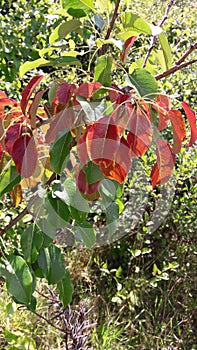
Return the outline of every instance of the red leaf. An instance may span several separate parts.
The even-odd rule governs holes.
[[[26,108],[28,104],[30,98],[32,94],[36,87],[43,78],[44,77],[43,75],[39,75],[32,78],[28,84],[24,89],[22,92],[22,97],[20,105],[21,105],[21,109],[24,115],[26,115]]]
[[[12,157],[15,163],[16,167],[18,171],[23,177],[27,178],[31,176],[33,174],[36,167],[37,161],[38,160],[36,147],[35,144],[34,137],[26,134],[24,136],[20,136],[15,142],[13,145],[12,152]]]
[[[152,140],[152,130],[151,123],[147,116],[145,112],[138,107],[136,108],[138,109],[131,109],[129,113],[129,117],[128,122],[126,128],[129,132],[127,136],[127,141],[130,146],[130,148],[132,152],[132,157],[139,157],[143,155],[146,151],[150,145]]]
[[[58,113],[52,118],[50,122],[50,126],[48,130],[47,131],[46,136],[45,138],[47,143],[49,143],[54,142],[59,132],[67,128],[70,130],[75,127],[76,127],[74,123],[75,123],[76,117],[74,111],[72,107],[68,108],[66,107],[64,110]]]
[[[196,142],[197,138],[196,118],[196,117],[194,113],[191,109],[189,105],[185,102],[182,102],[182,106],[189,121],[191,132],[190,136],[190,140],[189,142],[186,146],[187,148],[190,147]]]
[[[99,187],[101,183],[101,180],[98,181],[94,183],[90,184],[88,184],[86,177],[86,175],[80,167],[76,170],[75,175],[75,180],[78,188],[80,192],[84,194],[88,194],[90,195],[98,191]]]
[[[76,89],[74,97],[74,104],[78,104],[78,101],[76,99],[77,96],[81,96],[88,100],[94,95],[94,93],[102,87],[102,84],[98,82],[87,82],[82,84]]]
[[[22,124],[21,123],[17,123],[12,125],[7,129],[6,133],[5,140],[6,151],[11,155],[12,155],[12,152],[13,146],[16,140],[20,137]]]
[[[120,141],[119,149],[118,149],[114,160],[107,164],[103,161],[100,162],[100,169],[105,176],[106,177],[110,179],[118,181],[119,183],[123,183],[124,182],[129,171],[131,166],[131,159],[130,148],[126,140],[122,137]]]
[[[107,164],[114,160],[115,155],[118,149],[120,144],[120,140],[117,127],[114,122],[111,116],[107,116],[100,119],[93,124],[89,126],[86,138],[87,151],[89,157],[95,164],[100,165],[100,161],[105,161]]]
[[[156,150],[157,160],[151,171],[152,186],[153,188],[157,185],[166,183],[169,179],[171,177],[175,162],[175,156],[171,149],[169,144],[164,140],[156,140]]]
[[[122,94],[122,90],[120,89],[119,88],[117,85],[113,84],[110,86],[109,95],[109,97],[111,101],[112,102],[116,102],[117,99],[120,94]]]
[[[30,120],[31,120],[30,124],[31,122],[31,126],[34,130],[36,127],[36,115],[38,107],[39,107],[40,101],[44,93],[44,91],[43,90],[39,90],[35,95],[28,112],[29,114]]]
[[[157,95],[156,100],[156,102],[154,102],[153,101],[152,106],[159,114],[158,130],[160,131],[166,128],[168,125],[170,119],[169,116],[169,111],[171,106],[171,102],[168,96],[160,94],[161,95]]]
[[[86,166],[87,163],[89,159],[87,150],[86,139],[89,128],[90,130],[91,125],[89,125],[86,130],[84,134],[78,139],[77,146],[77,152],[80,160],[82,164]]]
[[[70,100],[72,95],[76,89],[76,86],[74,84],[70,84],[64,83],[59,85],[56,92],[56,96],[60,104],[66,105],[68,104]]]
[[[130,49],[134,42],[137,38],[137,36],[133,36],[129,38],[125,41],[123,51],[123,53],[120,53],[120,57],[122,62],[124,62],[128,54]]]
[[[184,120],[180,111],[178,110],[171,110],[169,113],[171,124],[172,122],[173,134],[173,151],[175,154],[179,153],[181,149],[182,143],[186,136],[186,129]]]

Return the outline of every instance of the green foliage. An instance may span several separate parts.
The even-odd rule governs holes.
[[[20,1],[15,3],[3,1],[0,15],[2,36],[0,40],[1,56],[1,88],[10,96],[16,97],[21,94],[21,87],[28,77],[46,72],[45,79],[40,75],[23,90],[20,105],[23,113],[13,100],[3,96],[0,107],[0,140],[1,172],[0,179],[1,212],[0,217],[5,227],[1,232],[1,242],[0,277],[15,302],[35,313],[39,299],[35,289],[43,278],[56,290],[48,298],[62,309],[57,318],[67,313],[71,303],[78,303],[78,299],[87,299],[93,304],[99,294],[100,304],[96,311],[97,325],[93,329],[90,345],[97,349],[147,349],[183,345],[183,349],[196,347],[192,342],[193,326],[190,315],[194,307],[194,292],[190,281],[193,277],[195,248],[193,244],[196,215],[195,205],[196,195],[195,173],[196,163],[195,150],[181,150],[176,166],[176,184],[174,201],[170,196],[171,183],[152,190],[148,181],[144,181],[143,175],[150,175],[150,166],[154,165],[153,170],[156,184],[163,184],[163,178],[160,174],[160,164],[171,171],[164,174],[165,181],[171,176],[173,153],[170,160],[157,144],[146,152],[140,141],[151,132],[150,119],[154,120],[155,128],[168,113],[165,103],[162,111],[156,111],[160,106],[154,102],[159,91],[172,95],[173,108],[178,108],[178,100],[187,99],[194,107],[196,82],[194,76],[195,67],[186,69],[159,83],[154,76],[170,68],[183,54],[195,37],[195,14],[192,7],[190,16],[187,7],[180,7],[178,16],[170,16],[162,27],[158,27],[158,13],[164,13],[166,3],[150,2],[122,1],[112,31],[107,35],[115,6],[114,1],[99,1],[94,4],[91,0],[61,1],[57,3],[49,1]],[[22,336],[14,330],[7,330],[3,324],[4,340],[8,349],[22,348],[36,349],[38,339],[30,341],[27,335]],[[21,169],[21,159],[26,157],[30,166],[30,157],[25,148],[25,139],[32,141],[39,140],[30,155],[39,158],[39,165],[33,169],[30,180]],[[110,140],[125,147],[118,160],[119,148],[114,151],[113,163],[108,164],[108,158],[105,154],[105,144]],[[130,130],[126,129],[129,115],[125,108],[129,103],[135,113],[137,107],[141,113]],[[122,160],[128,167],[127,156],[129,137],[133,142],[132,168],[130,172],[118,167]],[[62,249],[58,243],[57,232],[70,240],[77,247],[71,252],[68,247]],[[185,130],[176,122],[173,131],[174,140],[181,144],[185,136]],[[142,68],[152,34],[156,39],[156,43],[147,60],[146,67]],[[7,132],[9,125],[13,126],[17,124],[21,132],[15,141],[12,133]],[[103,144],[99,144],[94,154],[93,140],[101,137],[100,130],[104,130]],[[172,201],[169,216],[164,220],[167,210],[163,196]],[[75,110],[75,120],[70,122],[70,115],[64,112],[67,107]],[[169,150],[171,143],[171,129],[166,129],[162,134],[169,142]],[[10,303],[4,313],[5,317],[13,313],[14,303]],[[191,121],[190,127],[194,140],[196,135],[195,122]],[[117,123],[109,124],[110,113],[114,113]],[[158,221],[164,224],[151,232],[152,225]],[[42,79],[41,90],[31,96]],[[33,204],[26,206],[20,201],[30,199]],[[146,130],[142,130],[143,119],[147,121]],[[139,149],[141,158],[139,162],[135,157]],[[153,135],[153,140],[158,139],[158,129]],[[171,13],[177,13],[178,1]],[[127,236],[118,242],[121,232]],[[84,140],[85,145],[80,154],[79,149]],[[187,296],[184,301],[180,296],[184,292]],[[98,123],[104,116],[104,126]],[[97,244],[108,245],[104,247],[96,248]],[[135,3],[139,14],[134,13]],[[44,139],[54,139],[46,144]],[[132,47],[128,42],[133,36]],[[51,315],[46,318],[50,324]],[[16,150],[19,139],[20,149]],[[161,208],[157,213],[158,202]],[[140,171],[136,164],[141,164]],[[147,149],[150,143],[146,140]]]

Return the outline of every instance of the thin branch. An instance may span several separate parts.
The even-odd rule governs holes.
[[[4,234],[18,222],[27,214],[28,214],[29,210],[35,201],[38,197],[37,193],[36,195],[32,197],[27,205],[22,212],[21,212],[12,220],[11,220],[9,224],[4,227],[5,228],[0,229],[0,236],[4,236],[2,235]]]
[[[193,64],[197,62],[197,59],[187,62],[184,63],[179,65],[176,65],[172,67],[168,70],[162,73],[155,76],[156,81],[157,80],[161,80],[161,79],[166,77],[181,69]]]
[[[117,0],[116,3],[113,15],[107,31],[105,38],[105,40],[109,39],[111,33],[116,19],[118,15],[118,10],[120,3],[121,0]],[[103,55],[105,54],[107,50],[108,44],[104,44],[99,51],[99,56]]]
[[[184,60],[185,62],[185,60],[188,56],[189,55],[195,50],[197,49],[197,41],[196,43],[190,46],[190,47],[185,53],[179,60],[175,62],[176,65],[180,65]]]
[[[49,320],[35,311],[32,311],[36,316],[42,319],[48,323],[50,325],[56,329],[63,333],[67,333],[67,331],[66,331],[62,328],[59,327],[51,322],[49,321],[51,320]]]
[[[143,63],[142,68],[145,68],[147,61],[155,45],[157,40],[157,36],[155,35],[153,35],[150,46],[147,52]],[[166,9],[165,13],[160,23],[159,22],[159,27],[161,27],[168,17],[169,12],[175,0],[170,0],[170,1],[167,6]]]

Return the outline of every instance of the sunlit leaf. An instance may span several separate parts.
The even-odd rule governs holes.
[[[123,51],[124,52],[120,54],[120,59],[121,57],[122,62],[124,62],[128,54],[131,47],[137,38],[137,36],[133,36],[129,38],[125,41]]]
[[[131,12],[124,12],[121,16],[122,23],[124,28],[127,28],[132,29],[140,33],[142,33],[152,35],[152,30],[149,24],[139,16],[138,15]]]
[[[128,113],[129,119],[128,117],[128,122],[126,126],[127,131],[128,129],[127,141],[129,145],[132,152],[132,157],[139,157],[143,155],[146,151],[150,145],[152,140],[152,128],[151,123],[146,114],[143,110],[138,107],[133,109]]]
[[[40,75],[33,77],[25,88],[23,89],[22,94],[22,98],[20,103],[21,107],[21,109],[24,115],[26,115],[26,109],[30,98],[37,85],[38,85],[43,78],[45,76],[41,75]]]
[[[40,90],[35,94],[35,95],[28,112],[29,114],[29,115],[31,126],[34,130],[36,127],[36,114],[42,97],[44,93],[44,91]]]
[[[165,61],[166,68],[165,68],[166,70],[170,68],[172,64],[171,51],[168,41],[168,40],[164,32],[163,32],[158,35],[159,40],[163,53]]]
[[[190,147],[196,142],[197,138],[197,131],[196,122],[196,118],[195,114],[190,107],[186,102],[182,102],[182,106],[188,119],[190,126],[190,140],[186,147]]]
[[[21,64],[19,71],[19,75],[22,79],[24,75],[28,72],[34,69],[42,66],[49,65],[50,63],[51,62],[43,58],[38,58],[40,59],[37,59],[33,61],[26,61],[25,63]]]
[[[49,43],[52,44],[56,41],[63,39],[71,32],[75,31],[81,26],[81,22],[78,20],[72,19],[74,20],[65,21],[63,22],[58,26],[54,29],[49,38]]]
[[[169,113],[171,124],[172,122],[173,136],[173,147],[172,149],[175,154],[179,153],[181,149],[182,143],[186,137],[186,129],[184,120],[182,115],[180,111],[178,110],[171,110]]]
[[[136,69],[135,69],[133,73],[128,75],[126,78],[127,78],[127,83],[131,86],[135,88],[141,97],[147,96],[149,98],[155,98],[156,93],[158,89],[158,85],[156,79],[152,76],[150,72],[144,69],[140,68]]]
[[[111,56],[107,55],[103,55],[103,56],[98,57],[95,68],[94,75],[94,80],[95,82],[99,82],[104,86],[110,86],[111,84],[111,78],[110,76],[112,67],[113,59]]]
[[[156,139],[156,148],[157,160],[151,171],[152,186],[153,188],[157,185],[163,184],[167,182],[169,179],[171,177],[175,162],[175,156],[170,146],[167,141],[158,139],[157,141]]]

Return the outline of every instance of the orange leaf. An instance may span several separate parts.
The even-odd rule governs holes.
[[[153,101],[152,106],[159,114],[158,130],[160,131],[164,129],[168,126],[170,118],[169,117],[169,112],[171,104],[171,102],[168,96],[160,94],[161,95],[157,95],[156,100],[156,102],[154,102]]]
[[[150,145],[152,140],[152,128],[151,123],[145,112],[138,107],[134,110],[135,111],[131,110],[126,129],[130,132],[128,133],[127,137],[127,141],[129,145],[132,152],[132,157],[139,157],[143,155],[146,151]]]
[[[187,148],[190,147],[196,142],[197,138],[196,118],[196,117],[194,113],[186,102],[182,102],[182,106],[184,110],[189,121],[191,133],[190,136],[190,140],[188,144],[186,146]]]
[[[120,141],[120,145],[119,148],[116,153],[114,161],[108,162],[107,165],[105,161],[100,161],[100,169],[104,175],[106,177],[110,179],[118,181],[119,183],[123,183],[124,182],[129,171],[131,166],[131,154],[129,145],[126,140],[122,137]]]
[[[166,183],[169,179],[171,177],[175,162],[175,156],[170,146],[167,141],[163,140],[156,140],[156,150],[157,160],[151,171],[152,186],[153,188],[157,185]]]
[[[173,134],[173,152],[176,154],[180,152],[182,144],[186,136],[186,129],[184,120],[180,111],[178,110],[171,110],[169,113],[171,124],[172,122]]]
[[[88,127],[88,131],[86,137],[87,152],[90,159],[92,161],[96,164],[99,165],[101,161],[105,161],[107,165],[107,163],[114,161],[115,156],[120,144],[120,140],[117,127],[114,123],[113,119],[109,116],[105,116],[93,124]]]

